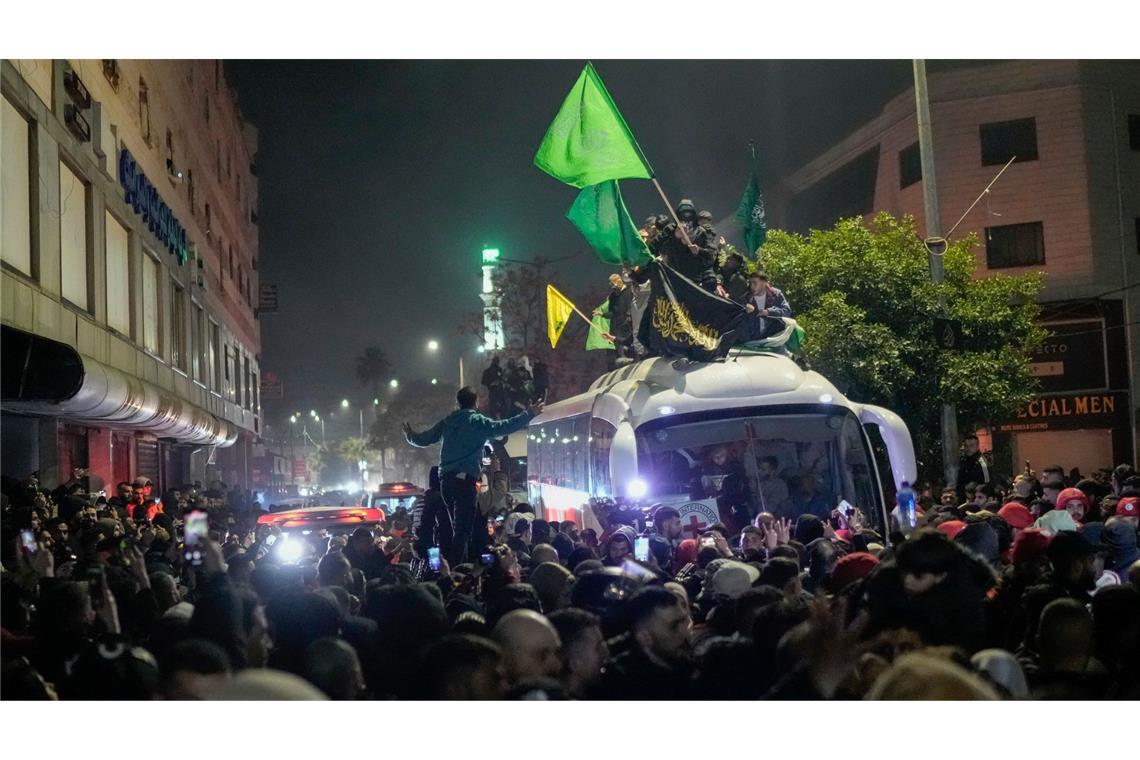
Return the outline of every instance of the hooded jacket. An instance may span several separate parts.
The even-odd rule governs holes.
[[[407,443],[417,447],[427,447],[442,440],[439,469],[440,477],[462,473],[476,479],[480,475],[483,444],[489,439],[501,437],[524,428],[533,416],[528,410],[506,419],[494,420],[472,409],[460,409],[453,412],[428,430],[418,433],[413,432],[406,435]]]

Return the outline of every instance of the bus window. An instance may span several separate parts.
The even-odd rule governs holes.
[[[598,418],[594,418],[590,420],[591,428],[588,442],[591,460],[591,494],[596,497],[607,497],[613,495],[610,474],[610,452],[616,428],[606,420]]]
[[[842,499],[860,508],[866,517],[866,526],[879,529],[880,517],[874,484],[873,465],[859,425],[852,415],[811,413],[789,414],[770,413],[746,417],[698,421],[675,418],[641,427],[637,430],[639,469],[649,486],[650,498],[667,501],[716,499],[722,519],[732,519],[740,525],[762,511],[793,519],[806,512],[826,519]]]

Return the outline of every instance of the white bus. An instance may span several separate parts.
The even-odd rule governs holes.
[[[888,409],[849,401],[820,373],[803,370],[786,355],[734,350],[724,363],[698,363],[662,358],[647,359],[602,375],[587,392],[550,405],[530,423],[526,436],[528,495],[537,512],[552,520],[573,520],[583,527],[598,527],[587,506],[590,497],[625,498],[676,505],[695,534],[700,525],[729,518],[726,512],[754,515],[762,511],[792,518],[809,511],[825,517],[844,500],[862,511],[884,537],[888,509],[866,426],[877,426],[885,447],[894,484],[915,481],[916,465],[912,440],[904,421]]]

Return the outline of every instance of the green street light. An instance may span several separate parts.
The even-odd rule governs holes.
[[[498,248],[489,248],[485,247],[482,252],[482,260],[484,264],[493,264],[497,262],[501,253]]]

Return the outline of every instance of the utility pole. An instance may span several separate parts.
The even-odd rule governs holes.
[[[942,232],[936,180],[931,121],[925,62],[920,59],[914,59],[913,64],[917,119],[924,198],[924,209],[926,232],[924,244],[928,252],[931,279],[936,284],[941,284],[944,280],[943,256],[948,244],[942,237]],[[941,417],[942,453],[945,486],[956,485],[958,464],[957,458],[958,438],[956,411],[952,403],[943,403]],[[938,305],[941,316],[948,317],[948,309],[944,298],[940,296]]]

